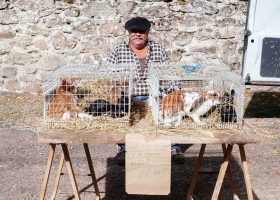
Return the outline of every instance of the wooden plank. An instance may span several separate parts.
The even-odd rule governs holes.
[[[188,192],[187,196],[187,200],[192,200],[193,198],[193,193],[195,186],[198,175],[202,161],[203,155],[205,151],[206,145],[207,144],[202,144],[200,149],[199,156],[197,160],[195,165],[195,169],[192,177],[190,186]]]
[[[245,151],[244,146],[243,144],[239,144],[240,153],[242,164],[243,171],[246,187],[247,192],[248,200],[253,200],[253,196],[252,189],[250,181],[249,174],[248,163],[247,163]]]
[[[51,200],[54,200],[56,196],[59,184],[60,179],[63,166],[64,162],[64,155],[62,152],[60,162],[58,168],[57,173],[54,184],[53,191],[51,198]]]
[[[42,200],[46,199],[45,198],[46,191],[48,182],[51,169],[54,155],[56,147],[56,144],[50,144],[50,148],[51,146],[49,153],[47,164],[44,176],[42,185],[39,199]]]
[[[217,181],[216,182],[215,188],[212,196],[211,200],[217,200],[219,196],[220,191],[223,181],[228,165],[229,161],[229,157],[230,157],[232,151],[233,145],[230,144],[229,143],[226,151],[226,154],[224,158],[224,160],[221,166]]]
[[[143,134],[147,138],[162,138],[171,140],[172,143],[189,144],[219,144],[236,143],[240,144],[253,143],[259,143],[260,139],[258,135],[254,134],[250,129],[245,128],[238,130],[202,130],[204,129],[196,130],[186,130],[185,135],[181,132],[169,130],[165,131],[160,130],[156,132],[155,130],[137,132]],[[84,132],[64,130],[55,131],[44,133],[40,133],[38,136],[38,142],[41,143],[89,143],[87,144],[96,143],[104,144],[117,143],[125,143],[125,135],[128,133],[135,133],[131,131],[129,132],[102,132],[98,131],[94,132]]]
[[[95,190],[96,198],[98,200],[100,200],[101,199],[99,189],[98,187],[95,173],[92,161],[89,149],[88,144],[85,143],[83,144],[86,155],[87,160],[90,171],[91,176],[93,185]]]
[[[71,182],[72,188],[73,189],[76,200],[80,200],[80,195],[78,189],[76,180],[73,169],[69,153],[68,149],[66,144],[61,144],[65,160],[65,161],[67,168],[69,176]]]

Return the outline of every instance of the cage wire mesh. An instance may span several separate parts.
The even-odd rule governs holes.
[[[158,128],[175,128],[194,129],[198,128],[207,129],[238,129],[242,127],[243,111],[243,103],[245,88],[245,84],[241,77],[222,66],[218,67],[209,65],[189,65],[161,64],[154,64],[149,67],[148,80],[149,78],[151,108],[153,119]]]
[[[107,65],[106,66],[92,65],[67,65],[59,67],[49,75],[43,83],[44,107],[43,114],[44,118],[41,124],[41,129],[76,129],[80,130],[103,129],[113,129],[125,127],[129,126],[129,121],[131,102],[131,96],[133,88],[133,81],[135,74],[135,65]]]

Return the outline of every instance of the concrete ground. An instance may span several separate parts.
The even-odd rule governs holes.
[[[38,199],[50,145],[38,144],[36,130],[38,120],[42,115],[42,98],[26,95],[2,93],[0,97],[0,200],[27,200]],[[279,88],[266,89],[251,88],[247,90],[245,121],[261,139],[261,144],[249,144],[245,146],[254,196],[255,200],[275,200],[280,199],[280,95]],[[171,193],[166,196],[128,195],[125,191],[125,168],[117,165],[115,157],[117,150],[114,144],[103,144],[101,145],[90,145],[90,149],[101,195],[103,200],[116,200],[125,199],[134,200],[138,199],[149,200],[181,200],[186,199],[186,195],[200,146],[195,145],[187,149],[184,154],[187,160],[184,165],[172,165],[172,172]],[[194,199],[206,200],[211,198],[211,192],[213,191],[223,156],[220,145],[208,145],[206,149],[205,156],[194,193]],[[74,145],[69,145],[70,154],[73,162],[73,166],[77,176],[78,185],[81,192],[81,199],[95,199],[94,191],[90,178],[86,160],[82,146]],[[231,161],[231,168],[237,188],[239,199],[247,199],[239,152],[236,145],[233,150]],[[57,199],[74,199],[74,198],[66,168],[62,169],[64,174],[61,179]],[[49,188],[47,192],[47,200],[51,195],[52,185],[62,149],[58,148],[54,158],[55,164],[52,171]],[[221,191],[220,200],[230,200],[230,189],[226,178]]]

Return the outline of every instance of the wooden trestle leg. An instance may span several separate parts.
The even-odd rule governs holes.
[[[202,144],[200,149],[199,156],[197,159],[195,166],[195,169],[192,177],[190,186],[188,192],[187,196],[187,200],[191,200],[194,198],[192,197],[194,189],[198,175],[201,165],[204,152],[205,152],[206,144]]]
[[[50,144],[51,147],[50,150],[49,154],[46,168],[43,180],[43,184],[42,185],[39,199],[42,200],[46,199],[45,198],[46,191],[48,182],[51,169],[54,155],[56,147],[56,144]]]
[[[96,198],[98,200],[102,199],[100,197],[100,193],[98,187],[95,173],[93,165],[91,158],[90,152],[89,149],[88,144],[84,143],[83,145],[85,150],[86,155],[89,168],[93,184],[95,190]]]
[[[235,197],[237,197],[235,183],[234,185],[233,177],[231,171],[230,164],[229,164],[226,172],[228,179],[228,180],[232,194],[234,200]],[[226,156],[226,145],[224,144],[222,144],[222,146],[224,157]]]
[[[248,163],[247,162],[245,153],[244,144],[239,144],[240,155],[241,157],[243,171],[246,187],[247,192],[248,200],[253,200],[253,194],[251,185],[249,175]]]
[[[57,197],[56,196],[58,189],[59,184],[63,166],[65,160],[70,179],[73,191],[74,191],[75,198],[79,200],[81,198],[80,197],[72,165],[68,149],[66,144],[61,144],[63,152],[62,152],[57,172],[55,179],[54,186],[51,198],[49,199],[53,200]],[[44,200],[48,182],[51,169],[54,155],[56,146],[56,144],[51,144],[51,148],[49,154],[47,165],[41,190],[40,196],[40,200]],[[93,184],[95,190],[96,198],[97,200],[101,199],[99,190],[94,169],[92,162],[88,144],[85,143],[83,144],[88,164]]]
[[[73,189],[76,200],[80,200],[80,195],[78,189],[76,180],[73,169],[69,153],[67,146],[64,142],[62,145],[61,143],[63,152],[65,160],[65,161],[67,168],[69,176],[71,182],[72,188]]]
[[[226,173],[229,161],[229,158],[231,154],[233,147],[233,145],[229,144],[228,145],[225,156],[224,155],[224,160],[220,169],[217,181],[216,182],[215,188],[212,196],[211,200],[217,200],[219,196],[220,191],[223,181],[225,174]]]
[[[54,200],[56,196],[59,184],[60,179],[63,166],[64,162],[64,155],[62,152],[60,162],[58,167],[57,174],[55,180],[53,191],[52,195],[51,200]]]

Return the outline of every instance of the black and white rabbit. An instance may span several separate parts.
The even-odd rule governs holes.
[[[89,104],[88,109],[87,107],[85,111],[89,114],[94,116],[107,115],[113,117],[121,117],[125,116],[128,112],[129,106],[128,108],[128,103],[129,99],[127,97],[123,96],[122,97],[118,99],[118,100],[115,105],[111,103],[110,102],[103,99],[97,99]]]
[[[128,98],[123,98],[119,98],[117,104],[112,104],[109,102],[103,99],[96,99],[95,101],[91,102],[89,106],[85,111],[89,114],[95,116],[106,115],[110,116],[114,118],[117,117],[121,117],[125,116],[128,112]]]
[[[86,112],[91,115],[95,116],[99,116],[101,115],[109,112],[109,107],[110,103],[105,100],[101,99],[96,99],[95,101],[91,102],[87,108],[86,108],[85,112]]]
[[[127,94],[128,84],[127,82],[116,82],[115,86],[111,88],[107,95],[107,100],[103,99],[96,99],[95,101],[91,102],[89,106],[86,110],[89,114],[95,116],[106,115],[110,116],[114,118],[117,117],[121,117],[125,116],[128,112],[129,108],[129,99]]]
[[[224,93],[224,105],[222,106],[221,113],[221,121],[224,122],[228,122],[226,123],[232,122],[236,122],[237,118],[237,115],[235,110],[233,106],[234,97],[235,93],[236,92],[232,89],[230,94],[227,92]]]
[[[118,99],[118,100],[117,104],[111,104],[110,107],[111,112],[110,112],[112,117],[122,117],[126,115],[127,115],[127,114],[129,110],[129,101],[128,97],[122,96]]]

